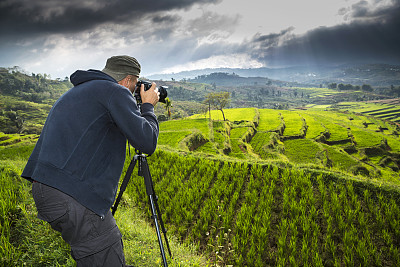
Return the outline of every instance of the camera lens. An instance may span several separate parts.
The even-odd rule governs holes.
[[[169,88],[165,86],[161,86],[157,88],[159,89],[158,90],[160,94],[159,97],[159,102],[165,103],[166,102],[165,98],[166,99],[168,94],[167,93],[167,88]]]

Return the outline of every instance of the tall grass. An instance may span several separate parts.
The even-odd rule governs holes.
[[[1,224],[0,251],[0,261],[2,266],[59,266],[64,265],[73,266],[73,261],[69,254],[69,247],[61,239],[60,235],[49,228],[49,226],[35,217],[36,211],[32,198],[30,196],[30,183],[19,177],[20,170],[9,167],[2,166],[0,173],[0,220]]]
[[[60,234],[52,229],[47,223],[40,220],[36,217],[37,213],[31,193],[31,183],[20,177],[21,172],[34,145],[15,145],[0,149],[0,266],[76,266],[75,262],[70,255],[70,247],[62,239]],[[127,263],[136,266],[161,266],[162,262],[155,230],[149,223],[142,210],[138,209],[130,197],[126,193],[115,217],[121,230],[125,247],[125,255]],[[190,244],[183,245],[169,232],[170,244],[174,259],[167,258],[170,266],[208,266],[207,259],[196,252],[196,247]]]
[[[343,177],[330,173],[277,167],[272,165],[247,164],[243,162],[228,162],[212,161],[194,157],[182,157],[159,151],[153,156],[151,169],[157,173],[168,165],[168,173],[160,176],[156,173],[154,178],[163,190],[159,196],[162,201],[161,207],[166,210],[166,221],[168,226],[182,240],[198,242],[199,248],[210,256],[214,264],[222,265],[249,266],[398,266],[399,262],[399,224],[400,220],[399,195],[397,191],[387,191],[372,185]],[[141,196],[137,199],[144,206],[146,202],[140,184],[130,188],[130,196]]]
[[[284,141],[285,149],[285,154],[291,162],[296,163],[312,163],[319,164],[320,162],[318,159],[318,154],[321,153],[321,149],[319,145],[314,141],[310,139],[295,139],[293,140],[288,140]]]

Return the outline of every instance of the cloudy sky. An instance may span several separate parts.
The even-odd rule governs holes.
[[[400,64],[400,0],[229,0],[148,0],[144,1],[130,0],[0,0],[0,67],[18,66],[29,72],[50,74],[52,78],[68,76],[77,69],[103,69],[107,57],[126,54],[136,57],[142,65],[142,75],[166,73],[205,68],[230,67],[241,68],[276,67],[300,65],[357,63],[383,63]]]

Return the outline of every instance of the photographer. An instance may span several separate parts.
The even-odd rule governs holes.
[[[149,90],[145,91],[142,84],[140,88],[141,106],[140,111],[133,95],[140,72],[140,65],[135,58],[127,56],[115,56],[108,59],[105,67],[102,71],[94,70],[83,71],[79,70],[72,74],[70,78],[74,86],[56,101],[49,114],[39,139],[22,174],[23,177],[33,182],[32,192],[40,219],[47,221],[54,230],[61,232],[63,238],[71,247],[71,254],[78,266],[125,266],[125,262],[121,234],[110,211],[115,198],[126,155],[126,141],[143,153],[152,154],[156,148],[159,130],[157,119],[154,113],[154,107],[159,100],[159,94],[154,82]]]

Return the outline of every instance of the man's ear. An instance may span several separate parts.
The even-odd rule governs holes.
[[[119,84],[125,87],[128,87],[130,78],[129,75],[127,76],[118,82],[118,84]]]

